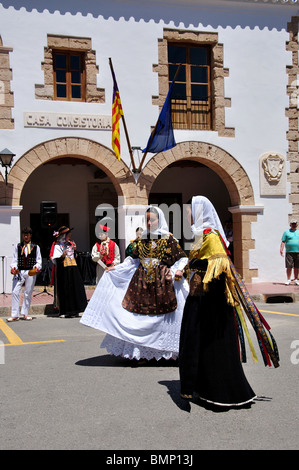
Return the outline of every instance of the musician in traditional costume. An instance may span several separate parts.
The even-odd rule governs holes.
[[[22,231],[22,242],[18,244],[15,248],[11,265],[10,266],[13,277],[12,298],[11,317],[6,320],[9,321],[15,321],[19,320],[19,311],[20,295],[23,284],[24,286],[24,297],[21,311],[21,315],[24,320],[32,320],[32,316],[29,316],[29,311],[34,287],[36,280],[36,274],[42,269],[42,260],[39,246],[31,242],[32,234],[32,229],[29,227],[25,227]]]
[[[182,276],[184,268],[188,260],[177,241],[169,231],[163,212],[159,208],[150,207],[146,213],[147,228],[137,242],[131,256],[127,256],[124,262],[105,272],[98,285],[81,319],[81,323],[107,333],[101,345],[111,354],[131,359],[176,359],[178,354],[180,326],[183,308],[188,291],[188,284]]]
[[[179,355],[179,367],[182,397],[189,399],[196,397],[214,405],[228,407],[246,405],[254,400],[255,394],[247,380],[243,371],[242,362],[246,362],[246,351],[244,337],[248,339],[253,359],[258,361],[250,338],[245,318],[247,316],[257,337],[265,365],[278,367],[279,363],[278,351],[269,327],[251,299],[228,254],[228,244],[219,218],[211,202],[205,197],[197,196],[192,198],[191,209],[192,224],[191,228],[195,236],[195,240],[190,252],[189,261],[185,271],[190,284],[190,292],[186,301],[182,320]]]
[[[71,240],[71,229],[65,226],[61,226],[57,233],[57,242],[54,246],[54,250],[52,260],[56,267],[57,296],[59,312],[61,318],[68,317],[77,316],[86,309],[87,299],[83,281],[79,269],[77,265],[75,256],[76,246],[75,242]]]
[[[96,242],[92,249],[91,256],[92,260],[97,263],[96,270],[96,283],[98,283],[104,272],[107,267],[112,267],[118,265],[120,262],[120,253],[118,245],[112,240],[108,236],[110,229],[111,228],[106,225],[99,224],[100,230],[98,235],[100,242]]]

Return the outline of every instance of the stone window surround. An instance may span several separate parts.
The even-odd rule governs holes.
[[[211,83],[213,96],[212,107],[212,117],[213,127],[212,131],[217,131],[219,136],[226,137],[235,137],[235,129],[231,128],[225,127],[225,107],[231,107],[231,99],[224,96],[224,78],[229,77],[229,70],[223,67],[223,45],[218,43],[218,33],[200,32],[195,31],[171,29],[165,28],[163,31],[163,39],[158,39],[158,55],[159,63],[153,65],[153,70],[158,73],[159,87],[159,96],[152,96],[153,105],[159,106],[159,110],[161,110],[167,95],[168,89],[168,59],[167,48],[168,42],[184,43],[188,42],[200,45],[211,45]]]
[[[9,57],[9,53],[13,51],[12,47],[7,47],[3,46],[2,39],[0,35],[0,129],[14,129],[14,120],[12,117],[12,109],[14,106],[14,96],[12,90],[11,92],[10,83],[12,79],[12,70],[10,67]]]
[[[65,50],[83,52],[85,53],[86,87],[85,98],[86,96],[85,102],[105,103],[105,90],[101,88],[97,88],[97,81],[98,67],[96,64],[96,54],[94,50],[92,50],[92,42],[90,38],[75,37],[59,35],[55,35],[47,34],[47,45],[44,49],[44,62],[42,62],[42,69],[44,72],[44,84],[35,84],[35,99],[54,100],[53,71],[53,50]]]

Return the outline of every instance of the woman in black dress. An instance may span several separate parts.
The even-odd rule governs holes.
[[[87,305],[87,300],[83,280],[76,262],[75,255],[76,244],[70,240],[71,230],[67,227],[63,226],[58,230],[57,237],[57,242],[54,247],[53,260],[56,266],[57,297],[60,316],[62,318],[74,316],[78,316],[80,312],[84,311]]]
[[[211,202],[206,197],[198,196],[192,198],[191,211],[191,227],[195,236],[195,240],[189,255],[189,261],[186,271],[190,284],[190,291],[185,305],[181,328],[179,356],[179,366],[181,386],[181,397],[189,399],[196,397],[214,405],[227,407],[244,405],[253,401],[255,394],[246,378],[241,364],[240,351],[242,355],[242,360],[246,361],[243,337],[243,331],[248,332],[240,304],[245,303],[244,290],[245,286],[239,281],[229,257],[227,247],[228,243],[218,216]],[[265,332],[264,320],[256,309],[253,303],[248,302],[248,295],[246,291],[248,307],[246,311],[260,341],[266,364],[270,365],[269,358],[278,366],[277,351],[274,352]],[[254,360],[256,356],[250,342]]]

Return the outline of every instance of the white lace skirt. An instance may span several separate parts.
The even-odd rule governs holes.
[[[188,283],[184,279],[179,282],[173,282],[177,299],[177,308],[174,312],[163,315],[142,315],[129,312],[122,307],[122,301],[132,277],[140,262],[129,257],[112,271],[104,273],[81,319],[82,324],[108,333],[101,346],[106,348],[109,353],[132,359],[147,358],[145,359],[176,358],[178,354],[181,322],[185,301],[188,294]],[[183,258],[170,268],[173,276],[177,269],[182,269],[187,262],[187,258]]]
[[[177,359],[178,355],[178,351],[165,351],[138,345],[119,339],[107,334],[101,344],[101,348],[105,348],[107,352],[115,356],[120,356],[127,359],[145,359],[149,360],[154,359],[158,360],[162,358],[167,359]]]

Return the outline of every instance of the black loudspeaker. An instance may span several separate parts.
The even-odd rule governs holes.
[[[42,201],[40,204],[41,226],[44,228],[55,228],[55,227],[57,223],[57,203],[52,201]]]

